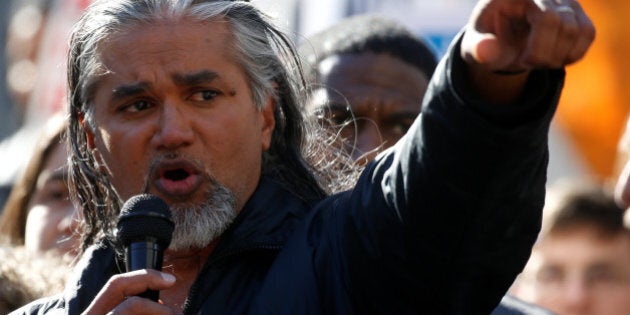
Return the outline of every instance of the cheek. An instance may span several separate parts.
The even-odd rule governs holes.
[[[383,141],[382,145],[382,150],[386,149],[390,147],[400,140],[400,138],[405,134],[400,132],[397,128],[393,127],[394,128],[388,128],[385,130],[383,130],[381,136]]]
[[[232,124],[227,124],[232,128],[222,128],[214,130],[206,129],[205,139],[210,139],[205,146],[207,152],[210,152],[212,162],[210,167],[212,171],[217,177],[218,180],[232,189],[241,201],[249,195],[257,183],[260,175],[262,152],[262,137],[260,126],[254,122],[248,123],[233,119]]]
[[[47,250],[54,246],[54,242],[56,241],[56,227],[63,216],[58,217],[54,215],[53,211],[48,206],[37,205],[30,210],[27,218],[25,232],[25,247],[30,250],[37,251]]]
[[[254,130],[246,131],[246,129],[240,129],[244,132],[224,132],[222,137],[216,139],[216,141],[213,146],[219,151],[215,153],[215,157],[222,156],[224,160],[223,163],[234,165],[232,166],[243,165],[249,167],[253,160],[257,159],[258,156],[262,154],[262,151],[260,143],[260,134]]]
[[[144,179],[142,175],[148,168],[145,164],[144,146],[141,141],[138,131],[115,134],[101,133],[99,138],[96,141],[96,159],[101,172],[107,174],[113,186],[123,198],[140,192]],[[116,142],[111,140],[116,138]]]
[[[125,143],[127,142],[123,134],[122,136],[112,135],[108,133],[100,131],[98,135],[95,139],[96,153],[97,162],[112,166],[117,166],[111,163],[112,158],[119,154],[118,151],[121,151],[121,147],[129,146]],[[112,142],[111,138],[116,138],[118,141]]]

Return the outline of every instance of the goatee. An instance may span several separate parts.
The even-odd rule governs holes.
[[[206,201],[201,204],[193,205],[188,205],[180,203],[172,204],[171,207],[172,216],[175,227],[172,240],[169,248],[172,250],[185,250],[191,248],[202,248],[208,245],[225,231],[230,225],[236,217],[236,212],[234,208],[235,201],[234,196],[228,188],[220,184],[214,180],[211,180],[212,184],[210,189],[206,194]]]

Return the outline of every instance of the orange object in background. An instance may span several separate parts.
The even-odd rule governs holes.
[[[630,36],[630,0],[582,0],[581,4],[591,18],[597,29],[597,37],[590,51],[583,60],[567,68],[567,79],[556,118],[556,122],[570,137],[576,150],[582,157],[594,179],[604,182],[617,176],[616,158],[617,144],[624,128],[630,107]]]

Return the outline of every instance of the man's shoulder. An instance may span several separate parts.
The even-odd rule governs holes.
[[[62,294],[52,296],[43,298],[36,300],[9,313],[9,315],[29,315],[52,314],[60,314],[65,313],[65,302]]]
[[[529,303],[510,295],[505,295],[502,299],[500,303],[490,315],[553,315],[554,313],[549,310],[533,304]]]
[[[10,313],[12,315],[57,314],[78,313],[77,310],[85,309],[111,275],[115,272],[116,264],[114,251],[108,242],[103,241],[91,246],[84,252],[81,258],[74,268],[70,277],[66,284],[64,291],[58,294],[36,300]]]

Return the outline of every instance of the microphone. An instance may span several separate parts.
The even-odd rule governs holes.
[[[119,243],[123,245],[124,249],[124,259],[127,272],[143,269],[153,269],[161,271],[163,260],[163,252],[169,245],[171,241],[174,228],[174,224],[171,218],[171,213],[169,208],[165,201],[158,197],[150,194],[140,194],[132,197],[124,204],[118,219],[117,228],[117,236]],[[157,302],[159,298],[159,291],[152,290],[148,290],[137,296],[150,299]]]

